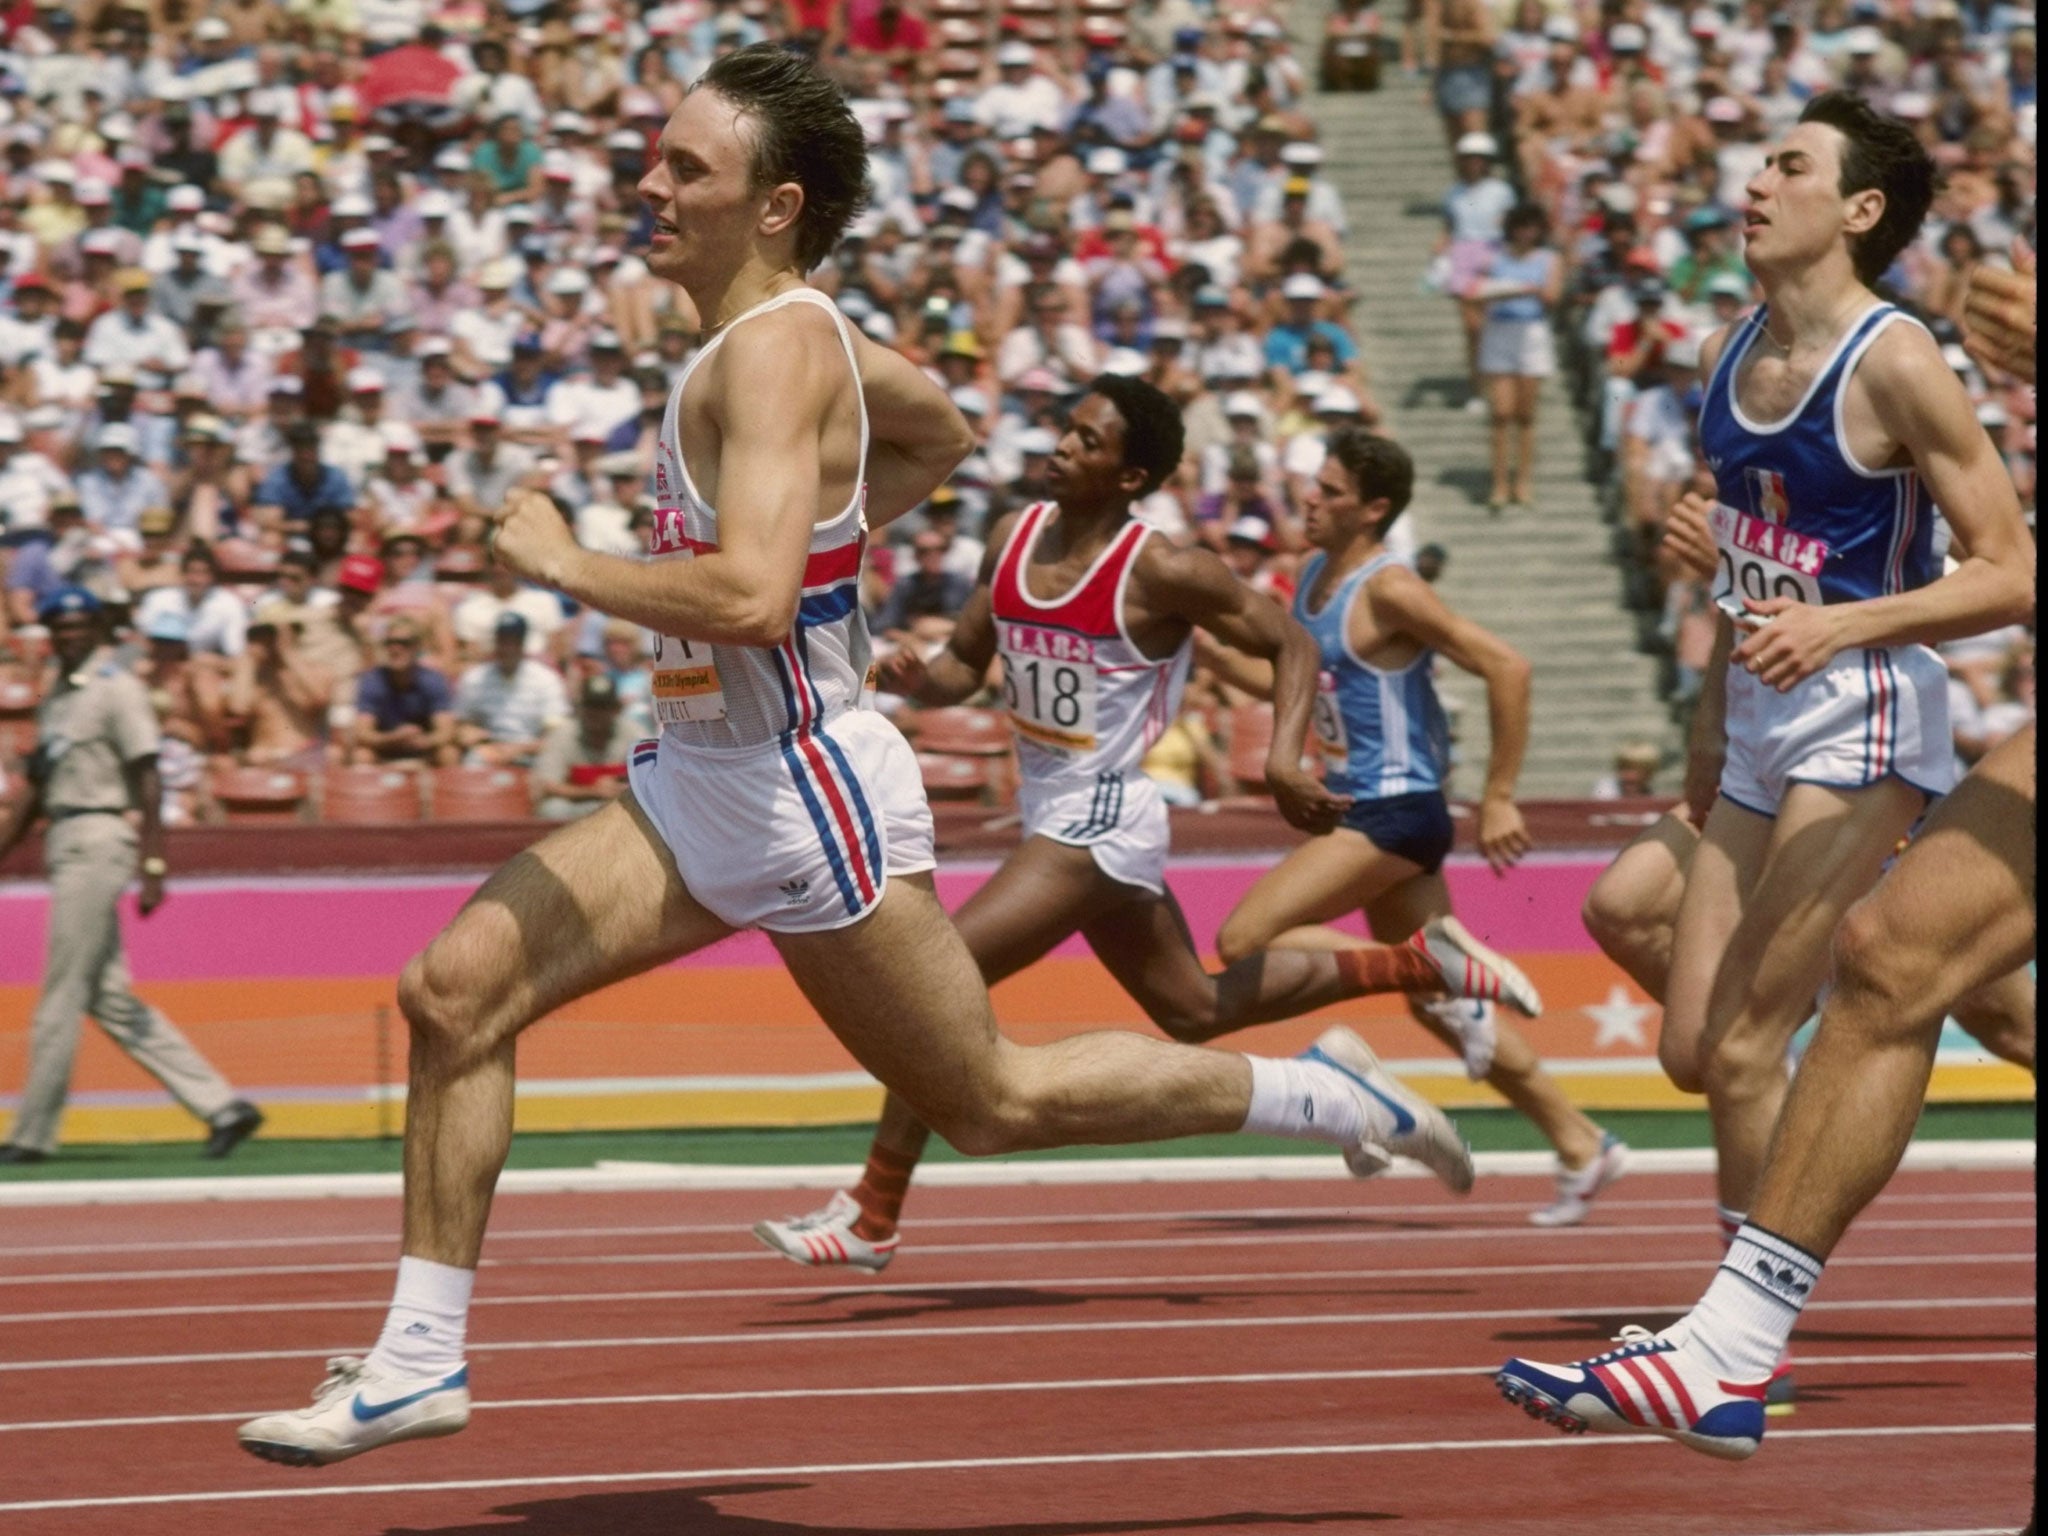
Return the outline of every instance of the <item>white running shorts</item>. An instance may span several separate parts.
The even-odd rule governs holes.
[[[1166,891],[1164,873],[1170,848],[1168,807],[1156,783],[1143,773],[1106,771],[1091,780],[1065,781],[1048,786],[1034,786],[1028,780],[1019,787],[1019,806],[1024,836],[1040,836],[1089,850],[1098,867],[1112,879],[1161,895]]]
[[[934,826],[912,749],[893,725],[876,711],[850,708],[804,736],[747,751],[708,750],[680,745],[666,736],[636,744],[629,758],[629,782],[636,799],[664,840],[692,897],[728,925],[782,932],[816,932],[847,926],[866,916],[880,900],[886,879],[934,868]]]
[[[1894,775],[1933,798],[1949,792],[1956,779],[1945,666],[1933,650],[1919,645],[1882,649],[1849,649],[1786,694],[1777,692],[1740,667],[1730,667],[1727,680],[1727,753],[1719,791],[1740,807],[1774,817],[1790,785],[1797,781],[1855,790]]]

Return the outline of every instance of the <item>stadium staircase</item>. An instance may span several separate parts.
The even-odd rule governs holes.
[[[1658,692],[1659,661],[1640,647],[1640,619],[1624,605],[1624,574],[1596,486],[1587,482],[1578,423],[1562,376],[1549,381],[1541,398],[1535,506],[1490,517],[1484,502],[1491,480],[1488,420],[1462,410],[1466,392],[1462,332],[1453,304],[1419,287],[1441,225],[1438,209],[1453,172],[1437,115],[1425,96],[1426,82],[1404,77],[1389,57],[1377,93],[1317,94],[1308,106],[1322,130],[1327,174],[1345,199],[1349,220],[1347,275],[1360,297],[1351,319],[1387,431],[1406,444],[1417,462],[1417,491],[1411,510],[1418,542],[1439,542],[1450,555],[1439,589],[1450,604],[1499,633],[1529,657],[1535,669],[1533,734],[1520,787],[1527,797],[1583,798],[1624,740],[1658,742],[1670,763],[1681,742]],[[1445,694],[1457,712],[1457,795],[1478,794],[1489,746],[1484,691],[1476,680],[1447,665],[1439,670]],[[1326,9],[1312,3],[1294,8],[1290,29],[1305,61],[1313,61]],[[1679,775],[1667,766],[1657,788],[1675,792]]]

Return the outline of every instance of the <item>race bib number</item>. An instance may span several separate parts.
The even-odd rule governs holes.
[[[657,635],[652,670],[652,691],[657,719],[664,724],[713,722],[726,718],[726,704],[721,682],[709,646],[672,637]]]
[[[1831,551],[1820,541],[1717,502],[1710,521],[1719,556],[1716,583],[1712,596],[1716,604],[1730,611],[1739,610],[1744,599],[1787,598],[1818,607],[1823,600],[1817,578]]]
[[[1348,763],[1348,745],[1343,716],[1337,699],[1337,680],[1332,672],[1326,669],[1319,674],[1317,690],[1312,707],[1312,727],[1328,765],[1341,771]]]
[[[1094,749],[1097,739],[1097,680],[1092,641],[1065,632],[1031,625],[1009,624],[1003,625],[1004,693],[1015,731],[1034,742],[1057,751],[1079,753]]]

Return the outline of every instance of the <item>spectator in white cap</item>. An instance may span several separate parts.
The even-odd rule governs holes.
[[[322,430],[321,459],[342,469],[353,485],[360,489],[385,461],[386,451],[383,428],[393,414],[388,408],[386,380],[376,368],[360,364],[348,371],[345,380],[348,401],[342,412]]]
[[[504,496],[534,470],[537,460],[535,453],[524,445],[505,442],[499,410],[479,390],[477,401],[470,409],[467,422],[468,446],[459,449],[446,460],[446,485],[451,498],[463,517],[485,518],[501,504]]]
[[[476,307],[457,314],[450,325],[450,338],[454,342],[457,369],[468,378],[492,376],[511,363],[514,340],[525,327],[528,318],[510,298],[518,267],[510,258],[498,258],[484,264],[476,276],[480,299]]]
[[[169,504],[168,490],[156,474],[139,461],[140,439],[135,427],[126,423],[110,423],[99,428],[91,440],[94,462],[77,477],[77,491],[86,522],[101,532],[135,534],[143,512],[150,507]]]
[[[406,307],[406,294],[403,282],[392,272],[380,266],[381,244],[376,231],[365,224],[345,231],[339,242],[346,262],[344,270],[323,276],[319,290],[319,308],[337,319],[337,336],[347,345],[366,350],[380,349],[386,323]]]
[[[1028,370],[1043,368],[1053,374],[1062,389],[1078,388],[1099,371],[1100,351],[1093,335],[1073,318],[1067,294],[1051,283],[1033,286],[1024,293],[1024,321],[1004,336],[996,352],[996,374],[1003,383],[1013,383]]]
[[[476,402],[476,390],[455,372],[452,342],[444,335],[430,335],[419,341],[416,350],[420,378],[410,388],[391,392],[390,414],[411,423],[427,443],[460,443],[466,435],[470,414]]]
[[[203,344],[203,339],[195,333],[203,306],[218,310],[232,301],[232,292],[223,279],[206,270],[204,263],[208,243],[198,228],[188,226],[177,231],[170,240],[174,261],[169,271],[156,274],[152,292],[152,306],[179,327],[190,342]]]
[[[287,187],[300,172],[315,168],[314,147],[307,135],[283,122],[291,94],[283,88],[263,88],[249,92],[245,103],[249,125],[233,132],[220,147],[218,174],[223,183],[245,189],[260,182]]]
[[[995,55],[999,78],[981,93],[976,104],[976,119],[998,139],[1007,140],[1037,132],[1054,133],[1060,130],[1068,108],[1059,86],[1050,76],[1038,71],[1036,52],[1028,42],[1013,39],[1000,45]]]
[[[386,538],[396,533],[420,533],[428,531],[430,516],[441,493],[424,474],[424,442],[409,423],[386,421],[382,430],[386,456],[364,484],[361,499],[373,509],[376,527]]]
[[[71,480],[47,455],[25,447],[22,422],[12,411],[0,412],[0,533],[19,535],[46,527],[49,508],[58,496],[74,493]]]
[[[1311,273],[1296,273],[1281,284],[1281,296],[1286,308],[1285,318],[1270,329],[1264,344],[1264,364],[1296,376],[1309,368],[1308,345],[1311,337],[1321,337],[1332,347],[1338,369],[1349,368],[1357,354],[1356,343],[1342,327],[1317,315],[1327,293],[1327,286]]]
[[[627,374],[622,338],[606,327],[590,334],[587,351],[587,367],[551,385],[544,400],[548,422],[571,436],[580,429],[595,432],[600,443],[610,443],[623,434],[630,437],[631,426],[641,415],[642,404],[639,384]]]
[[[276,351],[288,344],[285,333],[294,332],[318,306],[318,285],[304,257],[295,257],[292,238],[282,225],[266,223],[257,230],[250,244],[255,258],[228,280],[237,310],[267,351]]]
[[[119,295],[118,305],[94,320],[86,335],[83,356],[85,361],[99,370],[126,368],[145,374],[154,385],[185,369],[190,361],[190,351],[184,330],[168,317],[151,309],[153,283],[148,273],[140,268],[126,268],[116,275],[115,286]]]
[[[1348,233],[1348,218],[1341,197],[1332,183],[1320,173],[1325,154],[1319,144],[1308,140],[1294,140],[1280,147],[1278,171],[1266,179],[1252,205],[1249,216],[1256,221],[1269,221],[1280,217],[1281,204],[1289,184],[1297,179],[1308,182],[1306,196],[1306,218],[1332,228],[1340,238]]]
[[[1223,441],[1209,443],[1201,449],[1198,459],[1198,490],[1205,495],[1221,495],[1227,488],[1229,467],[1235,455],[1248,455],[1257,472],[1254,477],[1259,492],[1272,498],[1279,493],[1279,459],[1277,447],[1266,438],[1267,418],[1265,406],[1258,394],[1246,388],[1224,394],[1220,404],[1227,424],[1227,436]]]

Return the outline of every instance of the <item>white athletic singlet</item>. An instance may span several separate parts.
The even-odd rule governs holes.
[[[791,303],[811,303],[831,314],[854,375],[859,425],[859,457],[854,496],[837,515],[813,527],[797,618],[789,635],[775,647],[728,645],[657,636],[651,679],[656,716],[665,736],[696,749],[753,749],[810,732],[845,709],[860,707],[870,664],[869,637],[857,597],[866,541],[865,468],[871,434],[848,323],[829,297],[812,288],[798,288],[770,299],[735,318],[691,359],[669,395],[655,454],[654,483],[655,510],[648,545],[651,559],[687,559],[718,548],[717,512],[699,495],[680,451],[680,405],[690,377],[738,325]]]
[[[1004,666],[1004,692],[1017,740],[1024,784],[1047,788],[1096,783],[1105,775],[1136,774],[1144,754],[1177,717],[1192,655],[1192,636],[1165,659],[1146,656],[1124,627],[1124,592],[1141,547],[1154,530],[1134,520],[1112,540],[1072,589],[1058,599],[1039,600],[1027,589],[1026,570],[1039,533],[1058,508],[1044,501],[1025,509],[1001,553],[991,585],[991,609]]]

